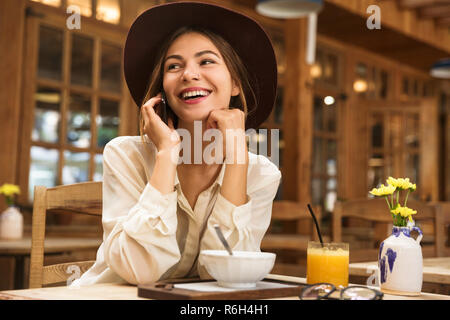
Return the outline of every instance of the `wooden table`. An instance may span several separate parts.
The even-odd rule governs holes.
[[[25,300],[144,300],[137,296],[137,287],[132,285],[120,284],[99,284],[90,286],[77,288],[61,287],[54,287],[34,289],[0,291],[0,300],[20,299]],[[413,297],[384,295],[384,300],[450,300],[450,296],[423,293],[421,296]],[[266,278],[305,284],[307,282],[305,278],[287,276],[270,274]],[[285,298],[279,298],[276,300],[298,300],[298,297],[287,297]]]
[[[24,282],[25,260],[30,257],[31,247],[31,237],[24,237],[23,239],[17,240],[0,240],[0,257],[12,258],[15,260],[14,273],[14,288],[19,289],[24,288]],[[72,238],[56,237],[54,238],[46,238],[44,244],[44,249],[45,255],[53,255],[92,250],[97,250],[103,241],[98,238]]]
[[[440,257],[436,258],[423,258],[423,280],[424,286],[421,290],[426,291],[437,292],[447,294],[450,292],[450,257]],[[351,263],[349,266],[349,275],[354,276],[361,277],[366,279],[370,277],[374,272],[378,270],[378,262],[372,261],[373,262],[355,263]]]
[[[442,257],[438,258],[427,258],[423,259],[423,281],[426,282],[446,284],[450,284],[450,257]],[[364,276],[369,277],[374,271],[378,269],[378,262],[366,262],[362,263],[351,263],[349,266],[349,275]]]

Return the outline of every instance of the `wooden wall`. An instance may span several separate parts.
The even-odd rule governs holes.
[[[0,83],[1,87],[0,92],[0,127],[2,131],[0,135],[0,145],[2,149],[0,153],[0,184],[7,183],[17,183],[16,176],[18,165],[19,133],[22,129],[21,124],[21,106],[22,62],[24,32],[25,16],[25,0],[2,0],[0,3]],[[0,212],[4,210],[6,206],[4,201],[0,199]]]

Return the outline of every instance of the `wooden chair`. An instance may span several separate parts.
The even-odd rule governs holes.
[[[442,239],[440,245],[441,245],[440,249],[443,255],[440,256],[450,257],[450,201],[443,202],[445,201],[440,201],[438,202],[431,202],[438,207],[439,213],[442,216],[440,225],[438,230],[439,234],[442,234]]]
[[[34,198],[32,224],[32,242],[30,266],[29,288],[40,288],[44,285],[66,282],[70,275],[68,272],[70,266],[76,266],[81,274],[91,267],[95,261],[88,261],[64,263],[46,266],[44,266],[44,246],[46,219],[46,214],[50,212],[57,213],[78,213],[92,215],[101,216],[102,212],[102,182],[88,182],[76,184],[65,185],[49,188],[42,186],[36,186],[34,190]]]
[[[332,216],[332,237],[334,242],[350,242],[350,262],[376,261],[378,257],[379,244],[391,234],[392,226],[392,217],[388,210],[385,198],[377,198],[375,199],[358,199],[341,202],[337,200]],[[435,205],[410,199],[407,205],[418,212],[414,217],[416,223],[419,227],[423,224],[430,223],[435,234],[430,235],[425,232],[424,237],[421,243],[423,256],[426,257],[438,257],[443,255],[443,236],[441,232],[442,216],[439,212],[439,207]],[[352,239],[343,232],[342,224],[345,218],[351,218],[356,221],[370,221],[373,226],[365,229],[367,234],[370,234],[372,239],[368,241],[368,246],[364,247],[359,243],[357,239]]]
[[[267,232],[262,241],[261,246],[261,251],[269,251],[277,253],[277,259],[272,273],[305,276],[306,264],[306,254],[308,241],[319,241],[316,229],[306,204],[290,201],[274,201],[273,206],[271,224]],[[296,263],[283,261],[283,255],[287,252],[292,252]],[[277,230],[277,227],[284,223],[293,224],[288,234],[283,230]],[[320,226],[322,216],[320,207],[313,207],[314,212]],[[309,225],[306,229],[311,231],[306,233],[301,231],[305,229],[304,224]],[[329,241],[329,237],[322,235],[324,241]]]

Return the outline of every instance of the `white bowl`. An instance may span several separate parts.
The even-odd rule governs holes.
[[[274,265],[276,254],[267,252],[233,251],[232,257],[226,250],[201,250],[199,258],[199,262],[204,265],[208,273],[217,281],[219,286],[231,288],[246,288],[255,287],[257,282],[262,280],[272,269]]]

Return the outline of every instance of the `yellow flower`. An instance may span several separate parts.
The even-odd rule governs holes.
[[[370,191],[371,194],[377,196],[383,196],[390,195],[394,193],[396,189],[394,186],[390,185],[384,186],[384,184],[383,184],[377,189],[375,188]]]
[[[392,210],[391,209],[391,213],[396,214],[396,215],[399,214],[403,217],[409,217],[411,221],[411,216],[417,213],[417,211],[409,208],[407,207],[403,207],[399,206]]]
[[[16,185],[4,183],[0,188],[0,194],[4,194],[7,197],[9,197],[15,194],[20,194],[20,188]]]
[[[411,191],[415,191],[416,189],[416,185],[411,183],[409,180],[409,178],[400,178],[396,179],[392,177],[389,177],[387,180],[387,184],[395,187],[398,189],[402,190],[406,190],[410,189]]]

